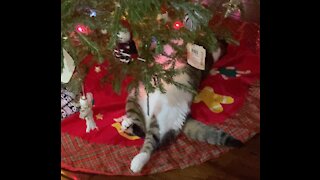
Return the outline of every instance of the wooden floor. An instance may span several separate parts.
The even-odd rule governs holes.
[[[114,176],[107,176],[95,175],[79,173],[74,173],[62,170],[62,173],[74,178],[71,179],[77,180],[124,180],[128,179],[137,180],[158,180],[156,179],[165,180],[191,180],[198,179],[221,180],[260,180],[260,135],[257,135],[245,144],[245,146],[239,149],[235,149],[226,153],[220,157],[197,166],[190,167],[180,170],[174,170],[163,173],[152,175],[136,177]],[[61,176],[61,180],[71,180],[68,178]]]

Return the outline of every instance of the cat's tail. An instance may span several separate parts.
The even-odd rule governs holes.
[[[187,119],[183,128],[183,131],[186,136],[194,140],[205,142],[215,145],[224,145],[232,147],[239,147],[244,146],[242,142],[236,139],[222,130],[214,127],[208,126],[200,122],[189,117]]]

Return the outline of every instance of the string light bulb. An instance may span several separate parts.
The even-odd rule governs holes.
[[[88,33],[89,35],[91,31],[89,27],[82,24],[78,24],[78,26],[77,24],[75,28],[76,30],[76,31],[82,34],[88,35]]]
[[[175,23],[174,21],[173,28],[177,30],[178,30],[184,26],[182,22],[180,21],[176,21]]]

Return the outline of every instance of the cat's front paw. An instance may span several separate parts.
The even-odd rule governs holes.
[[[149,153],[143,152],[135,156],[131,162],[131,164],[130,168],[132,172],[137,173],[141,171],[145,164],[149,161],[150,157]]]
[[[125,117],[121,123],[121,131],[125,131],[129,128],[130,128],[133,123],[133,121],[129,118]]]

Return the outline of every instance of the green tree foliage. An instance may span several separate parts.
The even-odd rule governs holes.
[[[162,82],[173,84],[185,90],[196,92],[190,87],[173,81],[173,77],[184,71],[174,69],[175,64],[178,59],[182,59],[186,60],[186,43],[192,43],[199,42],[209,51],[215,50],[217,46],[217,37],[208,24],[214,14],[213,12],[200,4],[187,0],[81,0],[62,0],[61,3],[61,37],[62,46],[71,56],[75,60],[76,72],[69,83],[63,85],[69,87],[74,93],[79,93],[81,88],[81,82],[86,75],[88,67],[81,65],[81,61],[87,54],[93,54],[95,62],[102,63],[107,59],[109,63],[107,74],[102,80],[103,82],[112,83],[115,91],[120,93],[121,83],[128,76],[132,78],[131,84],[127,87],[130,89],[138,87],[139,82],[143,83],[146,88],[147,92],[152,92],[157,88],[166,93],[161,83],[154,84],[152,80],[155,75]],[[139,56],[147,61],[135,60],[127,64],[120,61],[114,57],[113,51],[117,43],[117,34],[123,26],[123,22],[127,22],[130,26],[130,30],[136,43]],[[170,44],[177,51],[167,64],[171,66],[171,68],[164,69],[163,65],[154,62],[154,57],[162,52],[164,44]],[[173,28],[174,22],[182,22],[187,14],[195,28],[191,30],[185,27],[178,29]],[[166,11],[169,15],[170,21],[163,20],[157,20],[158,15],[164,14]],[[183,39],[185,44],[178,46],[170,41],[174,39]],[[80,24],[89,29],[84,33],[80,32],[76,29]],[[151,42],[156,38],[156,47],[151,49]],[[63,53],[61,56],[61,68],[63,68]]]

